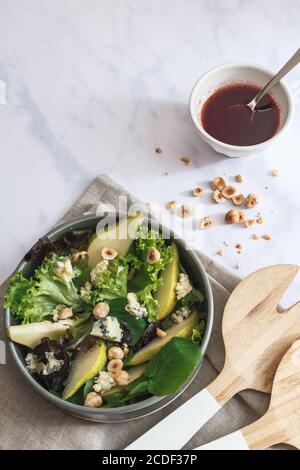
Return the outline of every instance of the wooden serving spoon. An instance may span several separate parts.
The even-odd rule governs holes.
[[[292,445],[300,450],[300,340],[296,340],[281,360],[274,378],[270,405],[268,411],[257,421],[242,429],[203,446],[197,448],[197,450],[206,450],[210,449],[221,450],[241,450],[246,449],[261,450],[275,444],[284,443]]]
[[[225,307],[222,326],[222,330],[225,347],[225,363],[223,369],[217,378],[206,388],[190,399],[130,445],[127,449],[180,449],[229,399],[242,390],[249,389],[270,393],[272,388],[274,376],[280,361],[285,353],[295,340],[300,338],[300,302],[280,314],[277,309],[277,304],[293,280],[300,267],[293,265],[275,265],[263,268],[253,273],[239,283],[232,293]]]

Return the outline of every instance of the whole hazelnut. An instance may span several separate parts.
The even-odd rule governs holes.
[[[123,349],[117,346],[112,346],[114,347],[109,348],[108,353],[107,355],[109,360],[118,359],[123,359],[124,355],[124,353]]]
[[[99,319],[107,317],[107,314],[108,316],[110,310],[109,305],[105,302],[101,302],[97,304],[96,304],[93,310],[93,314],[96,319],[99,320]]]
[[[128,373],[124,370],[121,370],[114,374],[114,379],[117,385],[121,386],[125,386],[129,384],[130,377]]]
[[[111,359],[108,364],[107,369],[111,374],[115,374],[120,371],[122,370],[123,366],[123,361],[120,359]]]
[[[225,216],[225,222],[228,224],[236,224],[240,222],[240,214],[239,212],[234,210],[231,210],[227,212]]]
[[[87,394],[84,402],[84,406],[93,408],[97,408],[101,406],[102,404],[102,397],[98,394],[95,392],[91,392]]]

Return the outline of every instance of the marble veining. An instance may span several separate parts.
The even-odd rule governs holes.
[[[287,262],[300,263],[299,234],[300,228],[298,187],[300,170],[299,149],[299,105],[293,124],[282,140],[263,155],[243,160],[228,159],[216,154],[202,142],[191,124],[188,109],[188,98],[193,85],[199,76],[215,65],[234,60],[257,62],[275,70],[299,47],[300,0],[180,0],[26,0],[0,0],[0,79],[6,82],[7,102],[0,106],[1,138],[0,206],[1,210],[0,227],[1,253],[0,282],[10,274],[28,247],[54,224],[97,174],[108,173],[144,201],[162,204],[170,198],[191,203],[190,190],[197,185],[208,189],[201,200],[203,214],[215,216],[216,226],[205,234],[199,248],[239,275],[244,275],[266,264]],[[265,217],[265,224],[252,230],[226,226],[222,223],[225,208],[212,204],[207,182],[224,172],[231,183],[235,174],[240,173],[246,178],[240,191],[257,193],[261,198],[259,209]],[[286,78],[299,103],[300,67]],[[285,302],[290,303],[300,298],[299,279],[289,291]],[[251,240],[254,230],[261,234],[270,232],[273,241]],[[184,154],[191,159],[191,164],[185,168],[180,159]],[[272,167],[281,170],[278,179],[271,176]],[[239,256],[234,247],[237,242],[244,246]],[[159,156],[154,152],[157,146],[164,150]],[[225,252],[223,258],[214,254],[221,249]],[[224,249],[223,241],[229,242],[230,247]],[[241,270],[234,270],[238,261]]]

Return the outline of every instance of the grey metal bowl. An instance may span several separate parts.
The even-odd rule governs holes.
[[[67,402],[51,394],[39,384],[26,368],[24,357],[25,350],[23,346],[14,343],[8,339],[8,344],[15,363],[17,367],[26,380],[34,390],[53,404],[66,412],[83,419],[99,422],[118,422],[136,419],[145,416],[161,409],[171,402],[183,392],[193,380],[201,367],[201,362],[190,377],[176,393],[165,397],[158,397],[154,396],[135,404],[114,408],[99,408],[93,409]],[[201,347],[202,353],[204,354],[210,338],[213,321],[213,299],[210,284],[206,273],[200,261],[193,251],[187,250],[183,241],[175,238],[175,241],[180,253],[181,262],[188,272],[195,286],[201,288],[205,295],[205,308],[207,315],[207,319],[205,335]],[[48,233],[47,235],[51,241],[57,241],[70,229],[76,229],[89,228],[95,231],[97,223],[102,218],[94,215],[87,215],[63,224]],[[16,269],[21,272],[26,276],[31,276],[36,266],[36,262],[32,261],[27,262],[23,259]],[[5,325],[6,328],[17,323],[9,309],[5,309],[4,313]],[[162,233],[167,229],[151,219],[151,227],[157,229]],[[171,232],[171,239],[174,239],[174,233]]]

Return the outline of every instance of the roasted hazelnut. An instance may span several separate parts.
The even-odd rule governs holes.
[[[185,204],[182,204],[179,209],[178,211],[178,215],[183,218],[186,218],[192,216],[193,212],[193,209],[189,206]]]
[[[226,200],[223,196],[220,190],[215,190],[213,193],[212,197],[215,202],[218,203],[224,203]]]
[[[108,362],[107,370],[112,374],[116,374],[117,372],[122,370],[123,366],[123,361],[120,359],[113,359]]]
[[[236,188],[232,187],[234,186],[226,186],[225,187],[222,191],[222,195],[227,199],[231,199],[234,195],[236,192]]]
[[[129,384],[130,377],[128,373],[124,370],[119,370],[121,371],[116,372],[113,377],[116,384],[120,386],[125,386]]]
[[[115,249],[107,247],[104,247],[101,252],[102,258],[107,261],[112,260],[118,255],[118,253]]]
[[[203,230],[206,230],[210,228],[214,225],[214,219],[211,217],[205,217],[201,220],[200,224],[200,228]]]
[[[97,408],[101,406],[102,404],[102,397],[98,394],[95,392],[91,392],[87,394],[84,402],[84,406],[93,408]]]
[[[235,178],[236,182],[241,183],[244,181],[243,176],[239,174],[235,176]]]
[[[235,195],[235,193],[232,197],[232,203],[233,201],[234,205],[238,205],[238,206],[243,204],[245,199],[243,194],[241,194]]]
[[[225,222],[228,224],[236,224],[240,222],[240,214],[239,212],[234,210],[231,210],[227,212],[225,216]]]
[[[239,211],[239,223],[243,223],[245,221],[246,217],[245,213],[243,211]]]
[[[251,193],[247,196],[246,201],[246,205],[248,208],[252,208],[256,206],[258,203],[258,198],[255,194]]]
[[[192,194],[194,197],[198,197],[202,196],[205,192],[205,190],[204,189],[200,187],[197,187],[192,190]]]
[[[177,203],[176,200],[172,200],[170,201],[165,203],[165,207],[167,210],[174,211],[176,207]]]
[[[255,219],[248,219],[244,221],[245,227],[248,228],[249,228],[256,224],[256,223]]]
[[[117,346],[112,346],[114,347],[109,348],[107,356],[109,360],[118,359],[123,359],[124,357],[124,353],[123,349]]]
[[[215,191],[216,189],[220,191],[221,191],[225,188],[226,184],[225,180],[221,177],[217,177],[213,180],[212,185],[212,187]]]
[[[71,308],[63,308],[59,311],[59,315],[58,313],[59,320],[63,320],[74,317],[73,316],[73,312]]]
[[[148,249],[147,256],[146,260],[148,264],[154,264],[159,261],[161,257],[160,253],[158,249],[154,247],[151,247]]]
[[[105,302],[101,302],[97,304],[96,304],[93,310],[93,314],[96,319],[99,320],[99,319],[107,317],[107,314],[108,316],[110,310],[109,305]]]
[[[159,328],[156,328],[156,335],[161,338],[165,338],[167,336],[167,332],[164,331]]]

